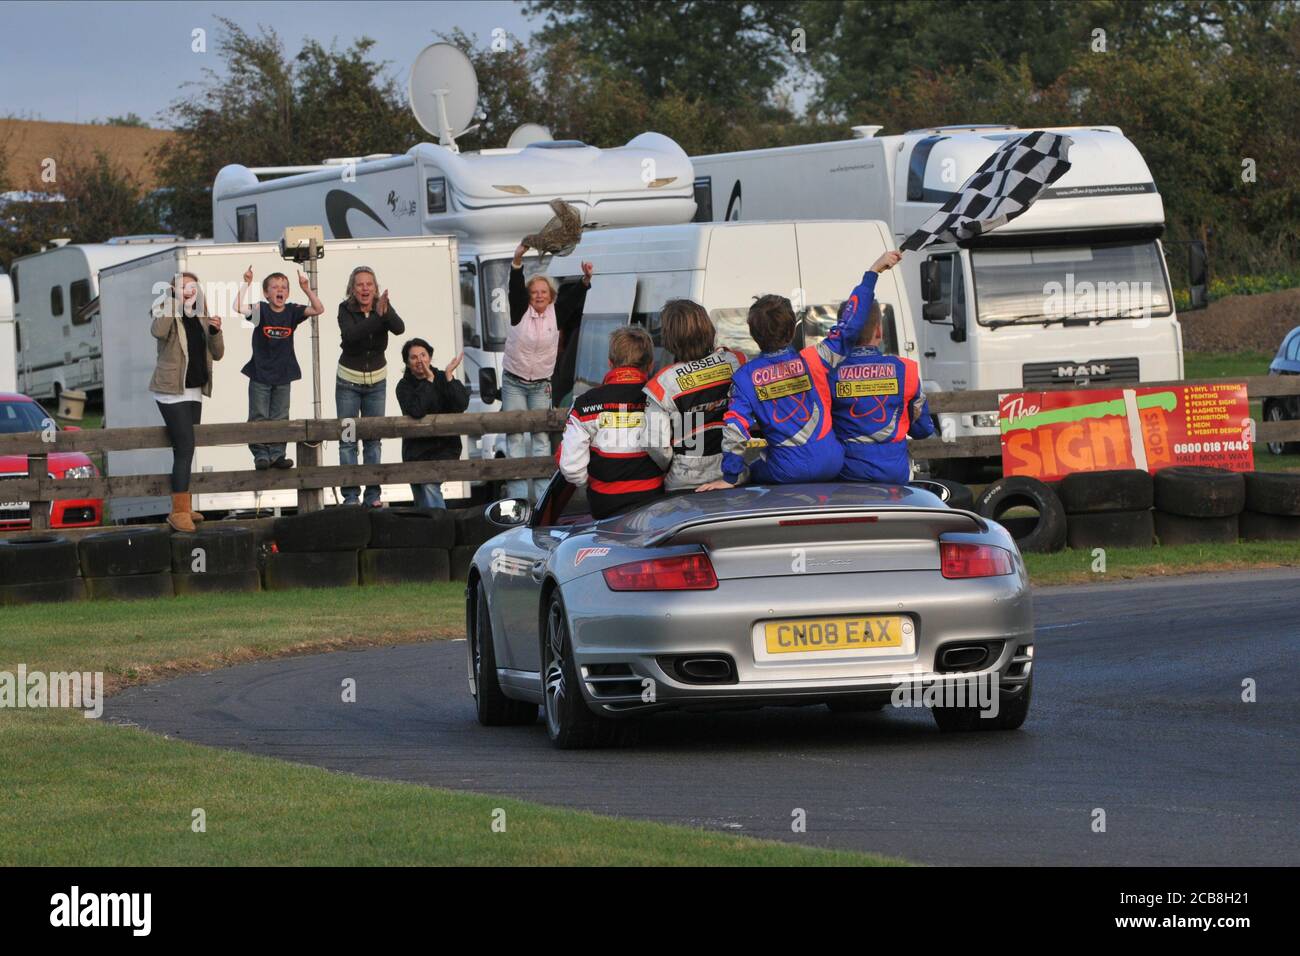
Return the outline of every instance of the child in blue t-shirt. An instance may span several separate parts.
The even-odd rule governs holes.
[[[293,345],[293,333],[303,320],[323,313],[323,306],[304,275],[298,272],[299,285],[310,301],[309,306],[288,302],[290,280],[282,273],[269,274],[262,282],[264,302],[244,304],[245,292],[250,289],[254,274],[251,265],[245,273],[235,304],[235,311],[253,320],[252,356],[241,372],[249,377],[249,421],[287,420],[289,411],[291,383],[302,376]],[[254,443],[249,445],[258,471],[269,467],[292,468],[293,460],[285,457],[285,443]]]

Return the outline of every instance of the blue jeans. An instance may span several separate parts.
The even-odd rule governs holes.
[[[336,378],[335,400],[337,418],[381,417],[385,414],[386,400],[386,382],[381,382],[368,386],[360,385]],[[379,464],[381,459],[381,441],[377,439],[362,440],[364,464]],[[341,465],[357,465],[357,441],[340,441],[339,460]],[[380,501],[382,488],[378,485],[365,487],[364,504],[371,505]],[[342,487],[343,504],[356,504],[361,491],[357,486]]]
[[[249,379],[249,412],[248,421],[287,420],[289,416],[290,392],[290,384],[268,385]],[[253,443],[248,446],[255,459],[273,462],[285,457],[286,443]]]
[[[526,382],[506,371],[502,378],[502,410],[545,410],[551,408],[551,385],[549,380]],[[507,435],[507,458],[547,456],[551,454],[550,444],[547,433],[511,434]],[[535,504],[549,483],[549,479],[514,479],[507,483],[507,498],[525,498]]]
[[[411,484],[414,499],[413,503],[416,508],[447,508],[441,490],[440,483]]]

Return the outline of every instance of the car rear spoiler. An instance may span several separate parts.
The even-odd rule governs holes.
[[[944,508],[889,507],[873,509],[861,508],[817,510],[788,510],[760,513],[744,512],[691,519],[646,538],[646,546],[698,543],[716,547],[765,546],[800,543],[884,539],[937,540],[942,533],[977,533],[989,530],[985,519],[969,511]]]

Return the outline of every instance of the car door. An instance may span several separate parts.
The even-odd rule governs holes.
[[[539,621],[540,591],[547,560],[553,551],[570,533],[568,528],[527,527],[517,529],[501,537],[490,553],[491,591],[495,608],[495,626],[501,629],[506,639],[504,649],[498,641],[500,666],[514,670],[534,672],[540,670]]]

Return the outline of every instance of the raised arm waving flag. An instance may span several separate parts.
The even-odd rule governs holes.
[[[1072,140],[1063,134],[1035,131],[1008,141],[996,150],[945,204],[900,246],[900,251],[919,250],[935,242],[965,240],[984,234],[1012,220],[1029,208],[1045,189],[1071,168],[1068,155]]]

